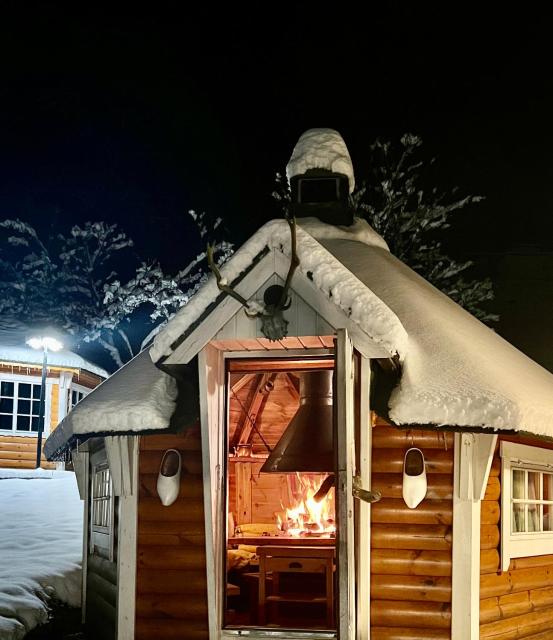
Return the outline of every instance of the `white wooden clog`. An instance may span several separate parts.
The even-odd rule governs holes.
[[[407,506],[412,509],[417,507],[426,495],[427,489],[427,480],[424,456],[421,450],[417,448],[409,448],[405,454],[403,469],[403,483],[402,492],[403,498]]]
[[[164,454],[160,466],[157,482],[157,491],[161,501],[164,506],[169,506],[178,498],[180,487],[181,463],[181,455],[176,449],[167,449]]]

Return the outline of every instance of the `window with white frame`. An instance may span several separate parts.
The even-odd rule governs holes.
[[[501,442],[502,471],[502,533],[501,537],[502,569],[506,571],[512,558],[542,555],[553,553],[553,450],[507,442]]]
[[[67,413],[78,404],[90,391],[90,390],[84,387],[77,385],[72,385],[68,391],[67,402]]]
[[[92,467],[91,481],[90,546],[90,552],[99,555],[113,561],[114,502],[110,472],[106,462]]]
[[[0,379],[0,431],[13,431],[20,434],[38,432],[41,383],[27,379],[13,379]]]

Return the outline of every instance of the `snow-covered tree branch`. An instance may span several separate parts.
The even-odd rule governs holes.
[[[493,298],[493,287],[490,279],[476,280],[465,280],[464,273],[473,265],[472,261],[458,261],[445,254],[437,235],[451,226],[450,215],[482,200],[482,196],[466,196],[458,199],[455,189],[449,193],[443,193],[435,186],[426,193],[421,185],[425,164],[420,158],[421,138],[411,134],[404,134],[397,146],[377,139],[371,146],[369,160],[370,176],[353,195],[353,203],[356,211],[364,216],[378,233],[388,242],[391,252],[474,315],[486,323],[497,321],[499,317],[485,309],[485,303]]]
[[[121,366],[149,342],[155,334],[193,294],[207,277],[204,267],[205,253],[199,254],[174,276],[166,274],[158,263],[139,262],[131,252],[132,240],[114,224],[95,222],[73,227],[66,235],[60,234],[42,242],[33,226],[19,220],[5,220],[0,222],[0,263],[0,314],[25,320],[29,324],[50,324],[71,334],[77,347],[83,343],[97,343],[108,353],[117,367]],[[208,223],[205,214],[191,214],[202,239],[218,227],[220,220]],[[218,261],[223,262],[231,255],[232,247],[228,242],[214,242]],[[119,273],[123,263],[138,263],[131,278],[123,278]]]

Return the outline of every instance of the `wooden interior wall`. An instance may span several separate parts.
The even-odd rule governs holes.
[[[142,436],[140,446],[138,524],[136,625],[135,640],[170,640],[174,639],[203,640],[208,638],[206,573],[205,568],[205,542],[200,433],[199,426],[177,435]],[[169,448],[179,449],[183,466],[179,499],[169,507],[162,506],[156,491],[157,476],[164,451]]]
[[[381,501],[371,506],[371,640],[449,640],[451,636],[451,557],[452,535],[453,453],[453,434],[413,429],[409,431],[395,429],[376,417],[373,431],[372,488],[382,493]],[[420,448],[425,455],[428,484],[427,496],[416,509],[408,509],[402,498],[402,476],[404,453],[412,446]]]
[[[507,572],[500,572],[500,471],[501,467],[498,444],[492,467],[482,508],[481,550],[480,621],[480,639],[485,640],[516,640],[520,639],[537,640],[550,640],[553,636],[553,555],[513,559]],[[553,445],[537,440],[509,437],[502,439],[543,448],[553,448]]]

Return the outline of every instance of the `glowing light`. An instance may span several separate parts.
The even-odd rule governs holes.
[[[55,352],[60,351],[63,347],[63,343],[54,337],[44,335],[46,336],[33,336],[26,340],[26,344],[34,349],[45,349],[49,351]]]
[[[314,501],[314,496],[325,479],[324,475],[311,476],[296,474],[296,499],[293,505],[284,509],[285,518],[277,514],[277,527],[287,535],[294,537],[333,537],[336,531],[334,501],[334,493],[332,489],[320,502]]]

